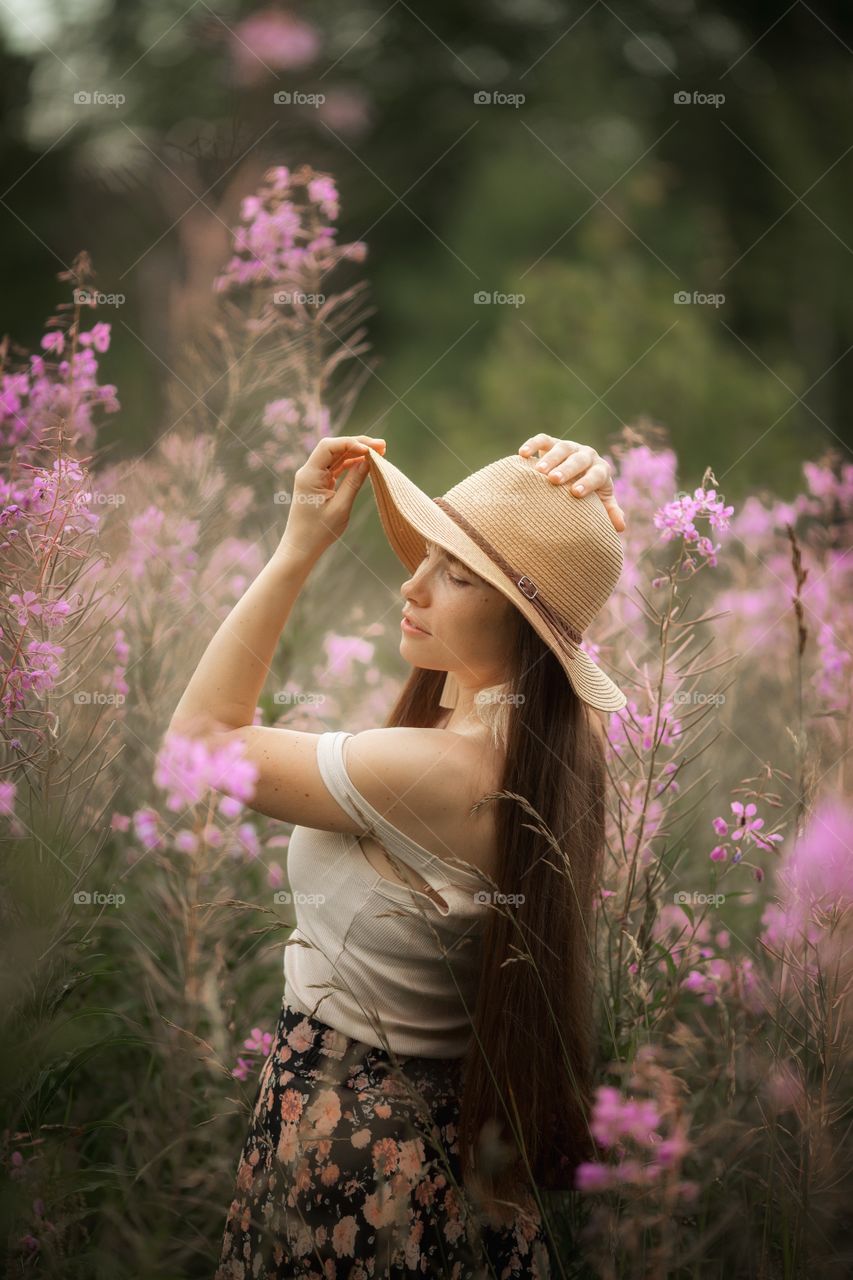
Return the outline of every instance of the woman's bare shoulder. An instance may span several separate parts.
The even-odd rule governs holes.
[[[440,832],[444,838],[466,816],[471,805],[483,792],[493,787],[500,773],[501,761],[482,741],[439,728],[395,727],[367,730],[353,735],[347,742],[346,764],[353,784],[379,813],[417,840],[419,831],[430,828]]]

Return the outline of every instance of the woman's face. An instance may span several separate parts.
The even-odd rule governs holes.
[[[405,599],[404,612],[426,632],[416,633],[401,629],[401,653],[414,667],[451,671],[466,685],[486,686],[504,681],[508,667],[511,604],[507,598],[452,555],[433,543],[427,543],[427,554],[411,577],[402,584],[401,591]]]

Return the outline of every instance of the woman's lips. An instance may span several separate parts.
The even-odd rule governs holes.
[[[401,620],[401,625],[402,629],[411,634],[430,634],[423,629],[418,627],[414,624],[405,615]]]

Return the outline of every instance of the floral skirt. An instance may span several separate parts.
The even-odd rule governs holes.
[[[460,1101],[461,1059],[394,1056],[353,1039],[283,1002],[270,1055],[262,1068],[249,1131],[237,1169],[235,1194],[228,1212],[216,1280],[264,1280],[298,1277],[307,1280],[402,1280],[406,1277],[439,1277],[443,1280],[509,1279],[550,1280],[550,1265],[541,1219],[534,1197],[527,1188],[498,1219],[474,1208],[462,1185],[456,1136]]]

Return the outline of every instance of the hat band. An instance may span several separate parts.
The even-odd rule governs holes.
[[[442,497],[437,497],[432,500],[454,521],[507,576],[537,610],[543,618],[560,637],[578,645],[582,642],[582,633],[563,620],[542,598],[538,593],[538,589],[527,575],[519,575],[492,544],[454,507]]]

